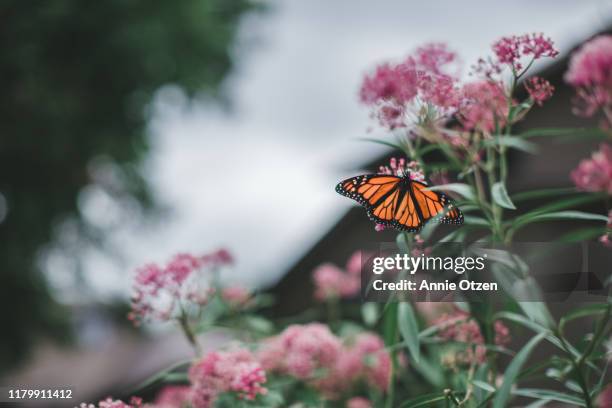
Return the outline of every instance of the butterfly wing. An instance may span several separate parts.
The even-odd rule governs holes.
[[[454,204],[452,200],[443,193],[429,190],[427,185],[416,181],[411,181],[410,184],[411,193],[416,204],[417,212],[424,224],[432,218],[438,218],[441,223],[448,224],[463,224],[464,218],[462,212]]]
[[[393,227],[397,229],[412,232],[419,231],[428,220],[438,217],[441,223],[452,224],[463,224],[463,216],[461,212],[445,194],[428,190],[426,184],[414,181],[401,183],[402,177],[387,175],[377,175],[363,175],[344,180],[335,187],[337,192],[356,201],[365,207],[368,215],[376,223]]]

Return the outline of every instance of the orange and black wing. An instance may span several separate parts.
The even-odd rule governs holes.
[[[411,193],[416,205],[417,212],[423,224],[433,218],[439,219],[440,222],[446,224],[463,224],[464,218],[462,213],[447,196],[443,193],[429,190],[427,185],[416,181],[410,181],[410,187]]]
[[[336,186],[336,191],[340,194],[353,199],[365,207],[369,217],[374,221],[380,224],[391,226],[394,224],[394,216],[398,200],[400,193],[399,184],[402,178],[397,176],[371,174],[373,175],[363,175],[344,180]]]

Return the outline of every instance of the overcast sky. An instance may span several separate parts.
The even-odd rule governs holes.
[[[422,42],[444,41],[459,52],[467,67],[479,56],[487,53],[489,45],[501,35],[540,31],[552,37],[563,51],[591,33],[604,28],[611,9],[611,2],[566,0],[484,1],[376,1],[283,0],[270,3],[269,12],[246,18],[235,51],[237,68],[225,85],[234,109],[228,112],[207,103],[188,103],[177,88],[167,87],[159,92],[149,130],[153,148],[144,168],[161,203],[172,209],[168,216],[153,224],[127,223],[125,228],[112,234],[109,241],[124,252],[125,263],[119,266],[93,249],[85,262],[86,279],[106,293],[127,287],[129,273],[135,266],[150,261],[163,261],[177,251],[201,252],[224,245],[234,253],[238,262],[232,276],[250,284],[265,285],[273,283],[331,227],[351,204],[334,192],[335,183],[381,151],[375,146],[354,140],[367,135],[368,112],[356,102],[361,76],[381,60],[401,58]],[[53,283],[61,287],[69,284],[65,264],[57,257],[46,265]],[[103,218],[112,212],[112,206],[99,197],[83,206],[86,213]]]

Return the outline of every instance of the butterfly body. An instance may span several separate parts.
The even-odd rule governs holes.
[[[336,187],[337,192],[356,201],[365,208],[370,219],[379,224],[392,227],[402,231],[416,232],[420,230],[426,222],[433,218],[439,219],[441,223],[452,224],[463,224],[463,214],[445,194],[429,190],[425,183],[411,179],[409,174],[400,176],[381,174],[370,174],[353,177],[340,182]]]

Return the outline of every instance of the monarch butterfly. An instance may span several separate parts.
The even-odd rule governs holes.
[[[464,218],[462,213],[445,194],[429,190],[427,184],[411,179],[408,173],[401,176],[378,174],[361,175],[344,180],[337,184],[336,190],[339,194],[349,197],[364,206],[370,219],[379,224],[390,226],[402,231],[417,232],[432,218],[439,218],[441,223],[450,224],[463,224]]]

